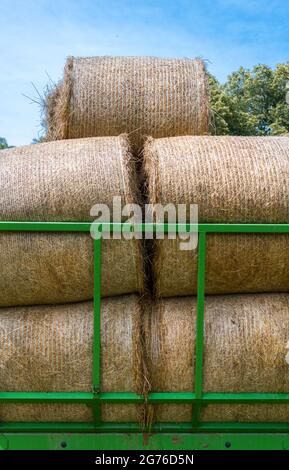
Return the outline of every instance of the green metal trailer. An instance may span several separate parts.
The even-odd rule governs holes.
[[[0,403],[85,403],[93,408],[94,423],[46,423],[42,422],[24,423],[0,422],[0,449],[35,450],[59,449],[96,450],[158,450],[239,449],[289,449],[289,423],[205,423],[200,420],[201,408],[210,403],[221,404],[247,403],[289,403],[289,394],[271,393],[203,393],[203,359],[204,337],[206,238],[208,233],[289,233],[289,224],[140,224],[133,227],[133,231],[150,232],[198,231],[198,277],[197,302],[195,389],[191,392],[150,393],[146,399],[150,404],[171,403],[185,403],[194,404],[191,423],[157,423],[147,432],[141,432],[138,423],[105,423],[101,421],[101,407],[103,403],[143,403],[145,399],[142,395],[127,392],[109,393],[101,393],[100,372],[100,317],[101,300],[100,291],[101,269],[101,237],[94,239],[94,322],[92,391],[85,393],[74,392],[64,393],[49,392],[45,393],[29,392],[0,392]],[[0,222],[0,231],[45,232],[91,232],[91,222]],[[94,228],[99,231],[131,231],[131,225],[124,224],[100,224]]]

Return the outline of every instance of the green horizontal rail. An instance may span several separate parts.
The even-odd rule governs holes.
[[[93,393],[79,392],[0,392],[0,403],[44,403],[42,402],[51,403],[53,402],[58,403],[88,403],[93,400]]]
[[[179,223],[173,224],[159,224],[133,224],[133,231],[142,233],[149,232],[155,233],[160,232],[168,233],[176,231],[180,233],[186,232],[227,233],[289,233],[289,224],[212,224],[183,224]],[[0,231],[24,231],[47,232],[90,232],[92,228],[91,222],[48,222],[4,221],[0,221]],[[96,229],[101,226],[103,232],[111,232],[114,230],[117,232],[132,232],[131,224],[121,223],[101,223],[95,225]]]
[[[46,222],[0,221],[0,231],[53,232],[90,232],[94,230],[100,232],[117,232],[168,233],[199,232],[197,312],[196,329],[196,354],[195,391],[189,392],[153,392],[148,395],[147,402],[153,404],[173,403],[178,404],[192,404],[192,421],[187,423],[156,423],[149,429],[155,432],[273,432],[289,432],[289,423],[205,423],[200,420],[200,414],[202,407],[211,404],[225,404],[244,403],[248,404],[275,403],[289,403],[289,394],[273,393],[207,393],[203,391],[203,360],[204,338],[205,284],[206,233],[289,233],[289,224],[156,224],[135,224],[132,228],[131,224],[110,223],[92,224],[88,222]],[[1,432],[112,432],[139,432],[139,425],[135,423],[106,423],[101,421],[101,403],[108,403],[115,404],[122,403],[141,404],[145,402],[144,396],[129,392],[101,392],[101,372],[100,368],[101,340],[100,334],[101,326],[101,317],[100,313],[101,305],[100,291],[101,285],[101,239],[94,240],[94,322],[92,392],[0,392],[0,403],[80,403],[91,406],[93,410],[93,423],[0,423]]]
[[[135,433],[140,432],[140,426],[136,423],[103,423],[96,427],[94,423],[78,422],[80,423],[44,422],[33,422],[29,423],[17,422],[11,422],[9,423],[0,423],[0,433],[9,432],[55,432],[59,433],[66,432],[70,433],[73,432],[82,433],[93,432],[116,432]],[[289,423],[234,423],[228,422],[224,423],[200,423],[197,428],[192,428],[191,422],[185,423],[157,423],[150,428],[148,432],[181,433],[188,433],[195,432],[206,433],[241,432],[248,433],[261,432],[276,433],[289,432]]]
[[[247,403],[245,404],[254,403],[289,403],[289,394],[281,393],[203,393],[202,400],[206,403],[242,403]]]
[[[192,403],[202,400],[204,404],[215,403],[272,403],[276,402],[281,403],[289,403],[289,394],[273,393],[203,393],[201,398],[197,398],[195,393],[191,392],[154,392],[147,395],[147,402],[152,404],[171,403]],[[0,392],[0,403],[24,403],[28,402],[33,403],[49,402],[68,403],[91,403],[94,399],[94,394],[87,392]],[[137,404],[144,403],[145,400],[143,396],[132,392],[100,392],[98,399],[104,403],[133,403]]]
[[[39,221],[32,222],[18,221],[14,222],[6,221],[0,221],[0,231],[18,231],[49,232],[90,232],[91,227],[91,223],[85,222],[37,222]]]
[[[177,435],[173,432],[169,433],[146,433],[145,436],[141,432],[133,433],[94,433],[90,432],[80,433],[69,433],[65,432],[61,433],[29,433],[25,432],[21,433],[9,432],[11,433],[2,433],[0,437],[0,449],[19,450],[56,450],[60,451],[73,450],[96,450],[100,451],[117,450],[118,452],[124,450],[152,450],[154,455],[161,450],[172,450],[174,454],[178,450],[190,451],[205,450],[224,450],[228,452],[232,450],[280,450],[284,451],[289,449],[289,441],[288,434],[282,433],[251,433],[238,432],[230,433],[226,432],[216,433],[194,433],[184,432]]]

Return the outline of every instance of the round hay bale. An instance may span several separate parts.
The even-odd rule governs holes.
[[[93,303],[89,302],[53,306],[15,307],[1,309],[0,316],[0,391],[45,392],[92,392]],[[140,309],[138,296],[132,295],[102,300],[101,309],[101,392],[142,392],[142,385],[140,326]],[[0,421],[93,421],[91,407],[84,404],[0,404]],[[136,405],[106,404],[102,406],[102,421],[137,421],[140,407]]]
[[[207,294],[245,293],[268,292],[289,292],[289,235],[282,234],[207,234],[207,243],[205,287]],[[180,250],[180,239],[170,240],[167,237],[163,240],[155,240],[154,245],[153,268],[154,282],[153,286],[156,297],[167,297],[193,295],[197,293],[197,281],[198,259],[197,250],[187,251]]]
[[[123,204],[139,202],[134,166],[126,136],[118,137],[84,139],[53,142],[16,148],[3,151],[0,156],[0,220],[29,221],[89,221],[93,219],[90,215],[91,208],[95,203],[105,204],[112,210],[113,196],[121,196]],[[30,233],[2,232],[0,236],[0,306],[53,303],[88,300],[93,297],[93,242],[89,233]],[[102,296],[108,296],[143,291],[143,263],[141,242],[136,240],[103,240],[102,267]]]
[[[198,204],[199,223],[289,223],[289,139],[281,137],[205,137],[188,136],[159,139],[149,139],[144,150],[144,166],[147,178],[148,202],[152,204]],[[289,291],[289,273],[287,268],[289,256],[289,235],[255,234],[209,234],[207,238],[207,267],[206,292],[211,294],[220,293]],[[196,293],[197,259],[197,251],[180,251],[178,240],[155,241],[154,248],[153,268],[157,296],[191,295]],[[189,223],[189,208],[186,219]]]
[[[90,210],[94,204],[105,204],[112,210],[114,196],[121,196],[123,204],[139,202],[139,197],[135,172],[135,167],[127,136],[122,135],[117,137],[91,138],[49,142],[3,150],[0,156],[0,177],[1,187],[0,198],[1,220],[66,221],[88,221],[94,219],[90,215]]]
[[[84,137],[117,135],[127,131],[135,149],[140,149],[144,136],[163,137],[173,135],[199,135],[208,133],[209,125],[209,104],[207,78],[203,60],[177,59],[169,59],[150,57],[87,57],[81,58],[69,57],[66,63],[63,80],[47,97],[45,110],[48,130],[47,139],[51,140]]]
[[[254,392],[289,393],[289,366],[285,359],[288,353],[289,309],[289,294],[260,295],[210,296],[206,297],[205,316],[205,334],[203,388],[204,392]],[[194,392],[196,297],[166,299],[153,304],[153,308],[145,316],[146,349],[150,362],[149,366],[152,392]],[[201,418],[205,421],[274,421],[289,421],[289,405],[253,404],[223,405],[209,405],[203,409]],[[163,422],[188,422],[192,420],[192,407],[188,405],[157,405],[155,409],[155,420]]]
[[[289,137],[250,137],[216,136],[187,136],[158,139],[148,139],[144,151],[145,167],[148,183],[149,202],[153,204],[197,204],[199,208],[199,222],[208,223],[289,223],[288,203],[289,193]],[[188,220],[190,215],[188,207],[187,216]]]

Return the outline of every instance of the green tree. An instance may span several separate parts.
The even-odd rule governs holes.
[[[219,84],[214,77],[209,77],[211,88],[212,126],[212,133],[219,134],[242,135],[277,135],[289,133],[289,105],[286,101],[286,93],[289,80],[289,62],[285,64],[278,64],[274,70],[266,65],[257,65],[251,70],[240,67],[238,71],[232,73],[225,84]]]
[[[8,148],[8,144],[5,138],[1,137],[0,138],[0,150],[3,149]]]
[[[211,111],[211,133],[219,135],[224,135],[229,134],[229,123],[232,121],[233,117],[232,101],[225,91],[223,86],[219,83],[215,77],[209,74],[208,75],[208,79],[210,91]]]

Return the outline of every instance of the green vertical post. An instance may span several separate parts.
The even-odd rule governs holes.
[[[198,424],[201,407],[203,376],[203,362],[204,340],[204,321],[205,299],[205,286],[206,242],[206,232],[199,232],[198,261],[198,274],[197,297],[196,335],[195,350],[196,355],[195,358],[195,396],[196,400],[193,406],[193,427],[196,427]]]
[[[92,378],[94,399],[93,400],[93,412],[95,425],[99,425],[101,421],[101,406],[99,397],[101,382],[101,249],[102,245],[101,238],[97,239],[94,239],[94,290],[93,313],[93,363]]]

